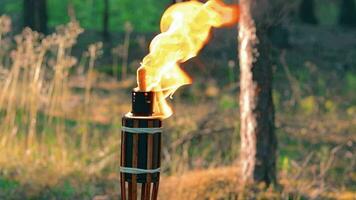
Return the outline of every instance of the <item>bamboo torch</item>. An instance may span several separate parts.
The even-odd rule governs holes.
[[[150,45],[150,52],[142,61],[137,73],[138,83],[138,88],[132,91],[132,108],[131,112],[125,115],[122,120],[121,149],[121,166],[120,170],[121,182],[121,191],[122,199],[136,200],[140,196],[141,200],[157,200],[160,175],[161,136],[162,118],[167,118],[173,113],[166,101],[166,98],[172,95],[182,85],[190,84],[193,80],[178,66],[182,63],[197,55],[204,45],[208,41],[211,28],[231,25],[237,22],[238,18],[238,7],[225,5],[222,0],[210,0],[204,4],[197,1],[192,1],[177,3],[166,10],[161,19],[161,27],[162,33],[156,36],[152,41]]]
[[[161,134],[162,120],[158,117],[153,116],[153,109],[155,92],[149,91],[150,92],[145,91],[144,76],[144,70],[143,73],[140,77],[140,81],[139,89],[132,91],[132,111],[124,116],[122,120],[121,149],[121,166],[120,170],[121,182],[121,191],[122,199],[136,200],[140,196],[142,200],[153,200],[157,199],[160,175],[160,168]]]

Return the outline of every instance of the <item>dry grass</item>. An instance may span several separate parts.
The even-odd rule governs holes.
[[[238,173],[238,169],[233,167],[229,167],[227,168],[217,168],[205,170],[195,170],[179,175],[168,177],[163,177],[161,181],[162,182],[160,190],[160,199],[188,199],[192,200],[203,199],[232,199],[236,194],[238,179],[237,175]]]
[[[2,16],[0,20],[0,121],[0,199],[24,199],[28,198],[51,199],[90,199],[98,194],[115,200],[119,196],[118,173],[121,115],[129,110],[128,90],[136,85],[135,79],[129,76],[120,82],[113,78],[98,72],[95,68],[96,60],[101,53],[101,44],[97,43],[88,47],[81,58],[76,58],[70,54],[79,34],[83,31],[75,21],[59,28],[55,33],[46,37],[27,29],[20,35],[13,37],[9,34],[11,22],[9,18]],[[356,178],[355,171],[355,124],[354,111],[347,114],[338,110],[325,114],[320,111],[314,113],[314,107],[320,101],[307,101],[314,98],[306,99],[306,108],[312,107],[312,113],[278,113],[276,122],[279,141],[280,156],[278,165],[280,187],[266,189],[258,186],[239,194],[236,187],[238,180],[237,167],[225,167],[235,165],[239,147],[237,101],[237,86],[222,88],[215,82],[204,78],[175,96],[173,105],[176,114],[164,122],[163,149],[162,163],[163,175],[160,192],[161,199],[338,199],[352,199],[356,194],[353,192]],[[113,63],[115,67],[119,58],[126,64],[127,54],[121,52]],[[128,28],[127,39],[131,32]],[[116,78],[119,71],[114,71]],[[10,192],[7,196],[6,187]],[[199,83],[205,86],[199,87]]]
[[[83,59],[89,62],[78,64],[77,59],[71,55],[71,50],[79,35],[83,31],[75,21],[64,26],[58,27],[56,32],[46,37],[29,29],[25,29],[21,34],[14,37],[14,42],[8,34],[10,21],[7,17],[3,16],[0,19],[0,41],[1,45],[0,64],[1,77],[0,82],[0,118],[2,122],[0,126],[0,163],[2,175],[23,184],[31,186],[28,193],[39,191],[44,188],[58,184],[62,178],[75,174],[84,175],[94,175],[112,163],[112,151],[119,147],[119,140],[113,140],[109,137],[99,141],[91,140],[98,138],[98,133],[89,130],[93,121],[101,121],[96,119],[92,120],[92,110],[95,99],[91,92],[95,77],[94,66],[95,61],[100,51],[101,45],[97,44],[90,45]],[[81,75],[84,82],[84,95],[79,96],[74,94],[69,84],[74,77],[70,75],[73,68],[80,69],[84,71]],[[71,125],[71,118],[75,120]]]
[[[195,170],[179,175],[167,177],[163,177],[159,196],[160,199],[187,199],[191,200],[208,199],[212,200],[219,199],[291,199],[295,200],[302,199],[337,199],[341,200],[345,199],[354,199],[356,196],[355,192],[345,190],[337,191],[322,191],[322,194],[318,188],[313,187],[313,183],[306,179],[291,180],[295,174],[281,174],[279,187],[265,189],[263,185],[252,186],[244,191],[238,191],[239,180],[237,175],[239,171],[237,167],[221,167],[204,170]]]

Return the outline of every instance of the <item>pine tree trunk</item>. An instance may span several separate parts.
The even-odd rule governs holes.
[[[302,0],[301,5],[300,3],[299,14],[300,18],[302,22],[309,24],[318,24],[318,21],[315,14],[315,5],[314,0]]]
[[[23,5],[24,10],[23,8],[24,25],[25,27],[29,27],[33,30],[46,34],[48,30],[47,25],[48,18],[47,11],[47,4],[46,0],[24,0]]]
[[[356,8],[355,1],[353,0],[342,0],[340,15],[339,19],[339,23],[342,25],[346,26],[355,27],[356,25]]]
[[[269,56],[269,41],[266,33],[260,30],[267,30],[261,26],[261,29],[256,29],[255,21],[257,23],[264,18],[255,19],[253,12],[256,13],[257,7],[252,5],[252,0],[240,0],[241,11],[239,29],[239,50],[240,72],[240,116],[241,124],[240,128],[241,146],[240,154],[241,168],[241,176],[242,185],[250,184],[256,182],[263,182],[268,185],[276,182],[276,155],[277,141],[274,130],[274,108],[272,98],[272,68]]]

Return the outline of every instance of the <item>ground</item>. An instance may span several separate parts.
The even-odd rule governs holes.
[[[193,85],[183,87],[175,94],[171,103],[175,112],[172,117],[164,121],[162,172],[160,199],[235,199],[241,197],[260,199],[351,199],[356,197],[356,156],[355,151],[356,133],[356,99],[354,94],[356,82],[355,60],[356,54],[355,30],[341,29],[337,27],[312,27],[299,25],[286,27],[290,32],[290,47],[283,49],[272,49],[274,64],[274,100],[276,108],[276,130],[279,143],[278,176],[279,185],[264,191],[263,186],[254,186],[244,193],[237,191],[238,177],[239,128],[238,97],[238,69],[236,65],[236,32],[226,30],[215,32],[212,42],[203,51],[200,56],[185,64],[185,68],[194,80]],[[62,79],[65,87],[58,89],[57,93],[48,93],[48,88],[44,87],[39,103],[17,101],[36,94],[22,88],[27,88],[26,79],[19,79],[19,84],[12,85],[8,98],[0,100],[2,111],[1,120],[12,122],[1,127],[3,132],[0,148],[0,199],[93,199],[117,199],[119,195],[119,176],[118,178],[121,116],[130,110],[129,92],[136,84],[134,75],[139,61],[146,50],[134,50],[144,43],[142,37],[151,38],[147,35],[134,37],[130,49],[129,77],[122,81],[118,81],[110,75],[111,66],[99,61],[94,68],[90,68],[90,56],[78,60],[77,64],[70,69],[66,79]],[[26,135],[31,130],[31,108],[36,104],[36,138],[29,141]],[[0,81],[2,87],[6,85],[7,75],[12,72],[13,67],[5,66]],[[52,76],[42,79],[52,85]],[[15,107],[9,103],[13,101],[18,102]],[[67,62],[71,61],[67,57],[63,57]]]

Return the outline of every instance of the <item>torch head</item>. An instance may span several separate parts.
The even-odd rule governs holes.
[[[153,114],[154,96],[154,92],[150,91],[151,92],[136,91],[132,91],[132,110],[131,112],[133,116],[152,116]]]

